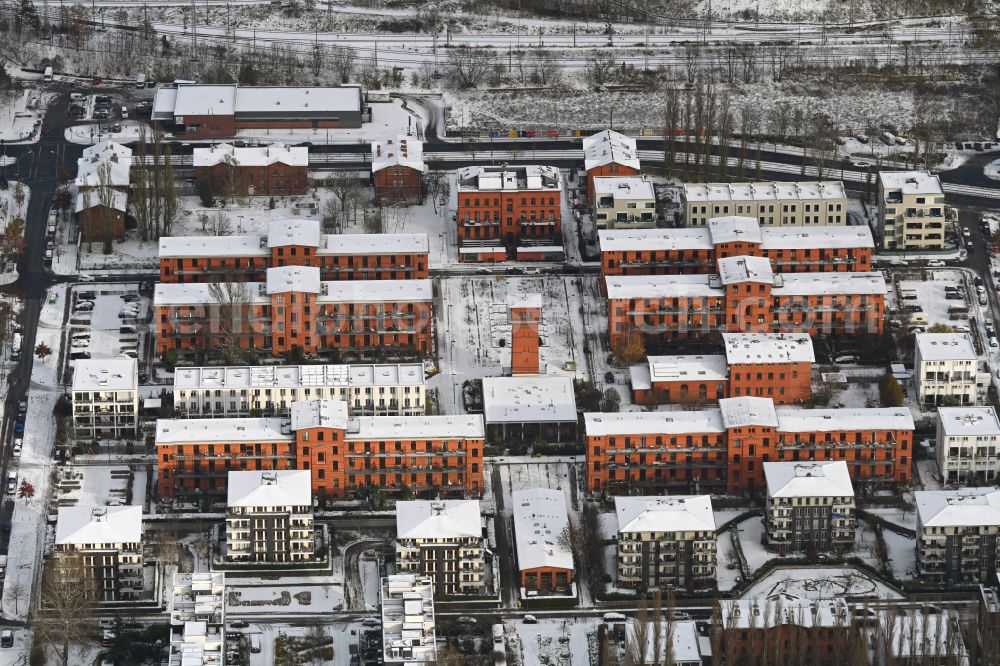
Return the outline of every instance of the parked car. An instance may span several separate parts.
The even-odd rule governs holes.
[[[866,135],[862,134],[857,134],[855,138],[859,143],[866,144],[869,142],[869,139]]]
[[[23,445],[23,440],[20,438],[16,438],[13,442],[12,448],[12,452],[14,456],[19,456],[21,453]]]
[[[14,426],[14,432],[17,434],[23,434],[25,429],[25,424],[23,420],[18,420]]]
[[[13,647],[14,643],[14,635],[13,631],[9,629],[4,629],[0,634],[0,648],[9,648]]]
[[[934,259],[927,262],[928,267],[943,267],[947,264],[942,260]]]
[[[75,351],[70,354],[71,360],[86,360],[91,358],[90,352],[86,351]]]

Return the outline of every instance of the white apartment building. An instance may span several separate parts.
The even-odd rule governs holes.
[[[226,535],[226,560],[233,562],[255,562],[266,563],[311,561],[315,555],[313,513],[311,491],[311,474],[309,470],[271,470],[267,471],[229,471],[227,483]]]
[[[945,237],[945,198],[939,177],[928,172],[914,171],[880,171],[878,186],[878,215],[876,235],[885,249],[913,249],[922,250],[943,248]]]
[[[716,525],[709,494],[697,496],[614,497],[618,528],[618,586],[642,589],[665,588],[691,591],[709,589],[715,587],[716,557]]]
[[[848,224],[848,199],[842,182],[836,181],[793,182],[713,183],[689,184],[684,185],[685,227],[704,227],[712,217],[739,216],[756,218],[761,226],[804,226],[808,227],[841,226]]]
[[[346,402],[351,416],[417,416],[425,414],[425,381],[422,363],[407,364],[382,364],[200,367],[178,368],[175,373],[173,391],[175,413],[185,417],[237,417],[255,414],[288,414],[293,402],[316,399],[340,400]]]
[[[428,577],[409,574],[397,574],[383,578],[381,586],[381,609],[384,662],[388,664],[402,664],[437,663],[434,600],[434,582]]]
[[[958,583],[983,583],[996,578],[998,559],[998,536],[1000,532],[1000,489],[984,487],[944,491],[916,491],[915,496],[917,507],[917,568],[922,580]]]
[[[138,378],[137,361],[133,359],[76,360],[71,390],[73,416],[74,436],[79,440],[135,438],[136,434],[138,413]]]
[[[952,398],[962,405],[974,405],[976,401],[976,373],[978,365],[978,358],[970,335],[966,333],[917,333],[916,338],[914,359],[915,379],[918,400],[925,406],[933,406],[939,404],[944,398]]]
[[[174,575],[169,607],[170,615],[170,634],[168,666],[220,666],[224,663],[225,649],[225,578],[223,573],[179,573]]]
[[[428,577],[433,583],[435,594],[442,596],[482,593],[485,585],[485,565],[483,549],[483,531],[479,500],[418,500],[396,502],[397,529],[396,560],[399,571]]]
[[[595,197],[594,206],[594,221],[597,229],[629,229],[652,228],[656,227],[656,201],[653,183],[645,176],[622,176],[620,177],[597,177],[593,179]]]
[[[940,407],[938,411],[936,449],[938,466],[942,479],[948,484],[975,485],[982,483],[995,483],[1000,472],[1000,422],[993,407]]]
[[[765,530],[768,546],[784,554],[788,552],[831,551],[841,552],[853,548],[855,536],[855,497],[846,461],[830,462],[764,462],[764,471],[767,488]]]
[[[132,505],[113,507],[81,506],[59,507],[57,515],[55,547],[58,567],[65,567],[69,577],[81,576],[81,583],[87,587],[88,596],[100,601],[114,601],[138,599],[143,595],[142,537],[142,506]]]

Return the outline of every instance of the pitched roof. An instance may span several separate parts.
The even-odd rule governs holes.
[[[487,422],[491,423],[558,422],[577,421],[577,414],[573,381],[567,376],[527,377],[487,377],[483,379],[484,414]]]
[[[262,471],[229,471],[227,479],[227,507],[277,507],[312,506],[311,490],[311,472],[307,470],[266,470]]]
[[[56,545],[82,545],[120,543],[135,543],[141,541],[142,527],[142,507],[138,505],[97,507],[93,506],[82,506],[60,507],[57,512]]]
[[[614,498],[619,532],[671,532],[694,531],[713,531],[717,528],[709,494],[696,496],[642,496],[636,497],[618,496]]]
[[[479,500],[416,500],[396,502],[397,539],[454,538],[482,538],[482,522]]]
[[[294,147],[279,143],[275,143],[265,146],[239,147],[226,143],[222,143],[206,148],[194,148],[192,158],[194,167],[210,167],[225,163],[231,164],[235,166],[254,167],[267,166],[278,163],[289,166],[302,167],[308,167],[308,147]]]
[[[422,172],[427,172],[427,167],[423,160],[423,142],[415,137],[399,134],[394,137],[387,138],[371,142],[372,158],[372,173],[377,172],[391,166],[404,166]]]
[[[775,280],[775,276],[771,266],[770,260],[764,257],[748,256],[723,257],[717,261],[721,282],[725,285],[746,282],[773,284]]]
[[[585,170],[589,171],[594,168],[614,163],[633,168],[639,170],[640,164],[635,139],[611,130],[604,130],[588,137],[584,137],[582,144],[584,154]]]
[[[299,401],[293,402],[291,406],[291,428],[295,431],[312,428],[335,428],[346,429],[348,422],[348,411],[346,402],[338,400],[316,399],[317,400]]]
[[[720,399],[719,406],[726,429],[749,426],[757,426],[778,427],[779,424],[773,401],[771,398],[743,396],[739,397]]]
[[[915,491],[915,496],[919,524],[923,527],[953,527],[995,525],[1000,525],[1000,489],[987,487],[937,491]]]
[[[570,541],[570,526],[564,493],[560,490],[545,488],[514,490],[512,494],[514,524],[518,566],[520,570],[547,567],[573,570],[573,558]]]
[[[769,497],[832,497],[855,496],[847,466],[845,461],[815,462],[764,462],[764,471]]]

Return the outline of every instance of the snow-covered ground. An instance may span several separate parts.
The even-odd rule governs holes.
[[[51,95],[42,93],[35,89],[29,87],[19,92],[6,93],[0,104],[0,139],[8,143],[33,142],[38,140],[40,124]]]
[[[13,181],[7,181],[6,186],[0,193],[0,234],[4,234],[11,222],[19,219],[23,224],[30,198],[30,188],[26,185]],[[19,274],[16,267],[16,261],[0,262],[0,285],[10,284],[16,281]]]
[[[308,615],[323,614],[342,609],[344,604],[343,586],[339,583],[334,583],[331,576],[309,576],[305,577],[279,577],[263,579],[231,577],[227,584],[226,593],[227,597],[226,610],[227,616],[238,616],[242,617],[304,614]],[[286,592],[288,603],[283,603]]]
[[[540,618],[537,624],[525,624],[511,619],[504,623],[508,641],[515,653],[521,656],[520,663],[525,665],[556,664],[567,666],[590,666],[596,662],[597,653],[596,631],[601,618],[584,618],[556,619]]]
[[[854,567],[794,567],[778,568],[748,588],[742,596],[746,598],[768,596],[783,593],[803,598],[814,598],[812,599],[876,595],[881,598],[899,598],[899,595],[887,586]]]

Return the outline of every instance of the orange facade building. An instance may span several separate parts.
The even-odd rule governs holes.
[[[320,269],[315,267],[287,266],[267,269],[265,283],[227,283],[157,284],[154,295],[157,354],[173,350],[212,349],[226,344],[280,355],[298,347],[307,355],[331,349],[363,355],[375,350],[425,356],[431,352],[433,312],[431,280],[381,280],[321,281]]]
[[[464,247],[487,247],[504,246],[510,258],[516,256],[517,248],[562,246],[561,212],[563,183],[559,168],[547,166],[530,165],[493,167],[485,166],[466,167],[457,171],[457,210],[456,214],[459,243]]]
[[[429,244],[426,234],[322,234],[319,220],[304,219],[270,221],[266,235],[164,237],[159,240],[160,281],[165,283],[236,282],[264,281],[267,268],[287,266],[308,266],[320,268],[322,280],[402,280],[427,278]]]
[[[313,495],[338,499],[360,496],[376,488],[390,491],[433,490],[448,494],[480,494],[483,489],[483,462],[484,424],[481,416],[430,416],[348,417],[346,402],[317,399],[293,403],[290,421],[277,418],[165,419],[158,420],[156,440],[159,498],[187,501],[205,496],[224,499],[228,471],[298,469],[310,469]]]
[[[587,177],[588,200],[595,202],[594,178],[601,177],[628,176],[639,175],[640,165],[635,139],[611,130],[605,130],[583,139],[584,165]]]
[[[912,483],[912,448],[914,421],[906,408],[838,409],[806,409],[778,407],[769,398],[744,397],[719,400],[719,407],[693,411],[669,412],[585,413],[588,490],[618,493],[641,487],[644,492],[681,491],[743,492],[765,488],[763,463],[774,461],[845,461],[855,484],[883,487]]]
[[[751,256],[768,258],[775,273],[826,272],[863,272],[871,270],[874,241],[868,226],[788,227],[762,226],[755,218],[730,216],[710,219],[706,227],[675,229],[600,230],[598,234],[602,258],[602,275],[644,275],[707,274],[716,272],[718,259],[736,256]]]

